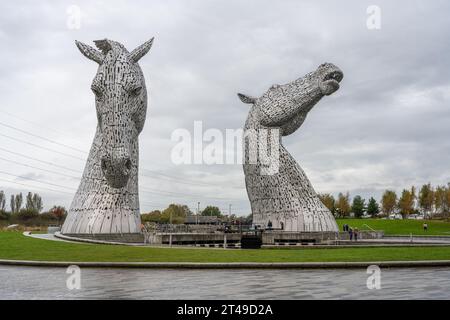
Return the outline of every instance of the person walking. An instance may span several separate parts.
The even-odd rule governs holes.
[[[423,230],[426,231],[428,230],[428,224],[427,223],[423,223]]]
[[[350,226],[349,229],[348,233],[349,232],[350,241],[354,240],[353,239],[353,230]]]
[[[354,241],[357,241],[358,239],[358,228],[355,227],[354,232]]]

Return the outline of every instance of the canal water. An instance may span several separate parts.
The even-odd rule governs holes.
[[[381,269],[380,280],[381,289],[367,289],[367,279],[372,274],[367,274],[365,269],[284,270],[204,270],[160,269],[108,269],[82,268],[80,279],[81,288],[69,290],[66,283],[70,276],[64,268],[30,267],[0,266],[0,299],[450,299],[450,268],[403,268]]]

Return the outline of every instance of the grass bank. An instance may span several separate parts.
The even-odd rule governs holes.
[[[370,228],[377,230],[384,230],[386,235],[410,235],[411,233],[414,235],[445,235],[450,236],[450,222],[435,220],[398,220],[376,219],[336,219],[341,231],[342,229],[342,225],[347,224],[352,227],[356,227],[360,230],[370,230]],[[425,221],[428,225],[428,231],[423,231],[423,224]]]
[[[0,232],[0,259],[44,261],[105,262],[337,262],[346,261],[350,262],[381,261],[446,260],[450,260],[450,247],[403,247],[381,248],[355,248],[300,250],[284,249],[240,250],[231,249],[225,250],[185,248],[164,248],[136,247],[113,245],[79,244],[38,239],[27,237],[17,232]]]

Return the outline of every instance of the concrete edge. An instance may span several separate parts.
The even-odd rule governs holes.
[[[61,234],[60,232],[55,232],[54,235],[57,238],[70,241],[73,242],[90,243],[97,244],[116,245],[137,246],[142,246],[145,244],[135,243],[117,242],[100,240],[90,239],[81,238],[73,237]]]
[[[40,261],[18,260],[8,260],[0,259],[0,265],[28,266],[41,267],[67,267],[71,265],[76,265],[80,267],[101,268],[124,268],[179,269],[341,269],[364,268],[373,265],[386,268],[434,267],[450,267],[450,260],[409,261],[382,261],[360,262],[308,262],[298,263],[294,262],[290,263],[257,263],[253,262],[231,263],[208,263],[186,262],[78,262],[56,261]]]

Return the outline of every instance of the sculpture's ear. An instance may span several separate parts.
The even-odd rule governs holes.
[[[252,104],[254,104],[255,103],[257,98],[256,98],[246,95],[239,93],[237,94],[240,99],[243,103]]]
[[[90,46],[78,41],[75,41],[76,45],[82,54],[89,59],[101,64],[104,58],[104,56],[101,52]]]
[[[130,59],[135,62],[138,62],[150,49],[152,45],[154,38],[154,37],[148,41],[134,49],[130,54]]]

